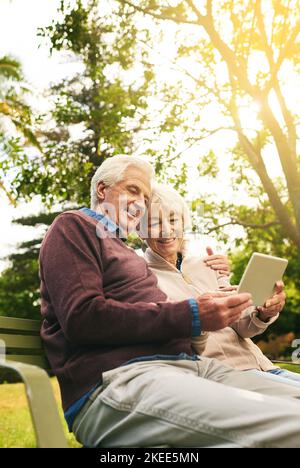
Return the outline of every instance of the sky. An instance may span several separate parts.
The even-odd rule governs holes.
[[[11,54],[21,61],[26,78],[37,88],[43,89],[50,82],[63,77],[65,72],[66,65],[57,58],[51,58],[45,45],[38,46],[43,40],[36,35],[38,27],[48,26],[55,17],[57,17],[56,11],[60,1],[58,0],[1,0],[0,5],[0,16],[1,20],[0,37],[0,54]]]

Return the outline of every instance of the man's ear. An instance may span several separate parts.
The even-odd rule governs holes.
[[[97,192],[98,198],[100,201],[104,201],[105,199],[105,192],[106,188],[105,184],[101,181],[100,181],[97,186]]]

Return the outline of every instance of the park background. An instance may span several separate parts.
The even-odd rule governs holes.
[[[39,318],[38,250],[43,236],[56,215],[62,211],[89,205],[90,180],[97,167],[107,158],[117,154],[138,155],[154,164],[158,180],[172,185],[184,195],[192,211],[191,252],[203,254],[208,245],[229,255],[233,269],[232,283],[237,284],[253,250],[288,258],[289,264],[286,276],[287,305],[278,321],[256,341],[269,358],[291,360],[292,341],[300,337],[300,169],[299,142],[300,106],[300,35],[299,2],[295,0],[131,0],[69,0],[0,0],[0,205],[1,215],[0,248],[0,315],[27,318]],[[16,446],[21,435],[17,432],[7,440],[0,428],[0,446]],[[15,415],[8,402],[7,420]],[[131,245],[140,248],[139,239],[131,238]]]

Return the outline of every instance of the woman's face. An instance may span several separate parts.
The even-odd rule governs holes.
[[[183,241],[183,216],[173,211],[168,212],[164,209],[160,207],[154,211],[149,209],[148,222],[148,235],[147,242],[150,248],[164,258],[172,256],[180,252]]]

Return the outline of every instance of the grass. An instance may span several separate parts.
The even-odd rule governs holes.
[[[36,446],[36,442],[26,398],[24,386],[23,384],[2,384],[0,388],[0,448],[18,448],[22,447],[27,448],[31,448]],[[62,410],[60,408],[60,415],[68,442],[70,447],[77,448],[81,446],[81,445],[77,443],[73,435],[69,433],[64,419]],[[60,399],[59,387],[56,379],[52,377],[51,381],[56,399],[58,403],[58,407],[61,408]]]
[[[20,447],[31,448],[36,446],[35,438],[30,416],[23,384],[12,384],[8,385],[0,385],[0,448],[18,448]],[[62,410],[60,408],[60,415],[70,447],[75,448],[80,447],[73,435],[69,433],[64,419]],[[56,379],[52,377],[51,381],[54,391],[55,397],[58,403],[58,407],[61,408],[60,401],[59,387]],[[291,371],[300,373],[300,365],[286,364],[280,366]]]
[[[289,370],[289,371],[297,373],[300,373],[300,365],[294,364],[280,364],[280,367],[283,369]],[[276,365],[278,365],[277,363]]]

